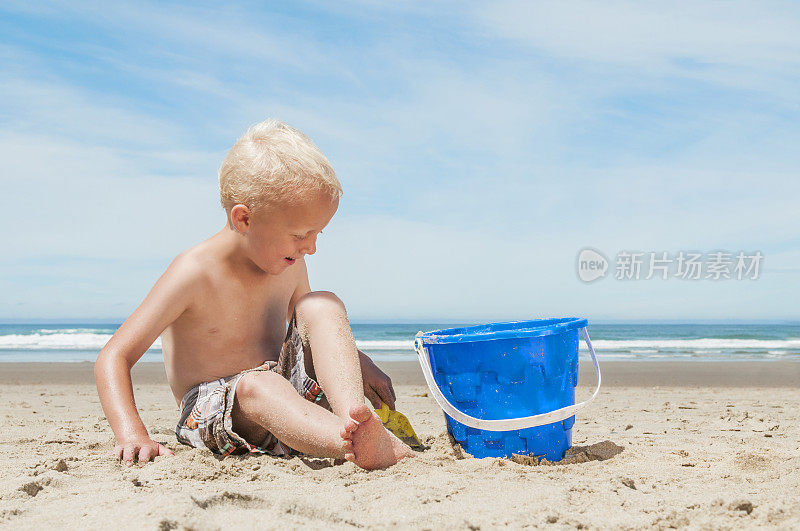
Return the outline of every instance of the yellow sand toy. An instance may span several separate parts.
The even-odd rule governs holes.
[[[382,403],[381,408],[374,410],[377,414],[386,428],[406,444],[413,448],[419,448],[423,446],[415,433],[408,420],[402,413],[390,409],[388,405]]]

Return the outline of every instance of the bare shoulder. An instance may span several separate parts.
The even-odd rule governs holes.
[[[116,352],[128,361],[131,366],[138,360],[162,332],[188,309],[196,299],[196,295],[203,284],[204,275],[201,257],[193,248],[180,254],[174,259],[149,292],[143,301],[114,334],[103,350]]]
[[[164,274],[168,281],[178,285],[182,288],[191,290],[195,289],[205,281],[208,277],[209,266],[212,261],[210,254],[199,245],[182,252],[175,257],[170,264]]]
[[[198,296],[209,283],[209,273],[212,269],[213,255],[204,244],[199,244],[182,252],[175,257],[153,287],[145,300],[145,309],[158,311],[164,316],[168,316],[168,325],[196,302]]]

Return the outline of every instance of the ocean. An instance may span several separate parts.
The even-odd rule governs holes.
[[[655,361],[753,361],[800,360],[800,323],[785,324],[590,324],[589,333],[600,360]],[[0,362],[71,362],[94,361],[98,353],[119,325],[71,324],[0,324]],[[418,323],[414,324],[355,324],[351,325],[359,348],[377,361],[398,361],[417,360],[413,348],[413,338],[416,332],[461,326],[457,324]],[[143,356],[142,361],[162,361],[160,339]],[[581,342],[581,357],[588,356],[585,345]]]

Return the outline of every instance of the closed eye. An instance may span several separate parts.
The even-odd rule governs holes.
[[[293,234],[294,239],[298,240],[299,241],[304,239],[308,236]],[[319,231],[318,235],[321,235],[323,232],[324,231]],[[311,234],[310,232],[309,235]]]

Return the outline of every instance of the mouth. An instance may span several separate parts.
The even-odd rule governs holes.
[[[296,259],[291,258],[287,257],[284,258],[284,259],[287,264],[291,265],[295,263]]]

